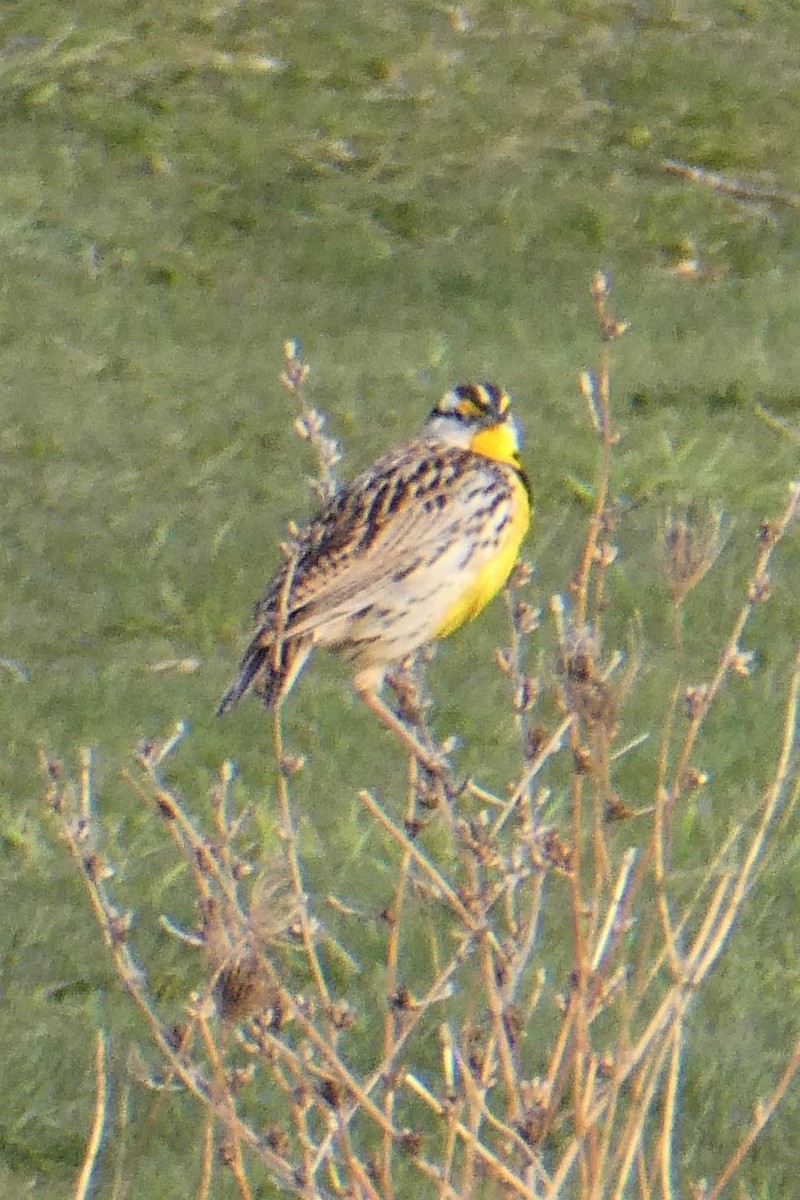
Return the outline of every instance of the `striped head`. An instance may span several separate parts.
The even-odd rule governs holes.
[[[503,389],[492,383],[458,385],[445,394],[432,411],[426,425],[426,431],[447,444],[470,450],[491,459],[519,467],[519,452],[522,440],[520,428],[511,411],[510,397]]]

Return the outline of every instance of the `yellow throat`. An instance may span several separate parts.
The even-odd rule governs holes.
[[[513,424],[508,421],[502,421],[481,430],[474,435],[470,442],[470,449],[474,452],[496,461],[506,463],[519,470],[520,464],[517,433]]]

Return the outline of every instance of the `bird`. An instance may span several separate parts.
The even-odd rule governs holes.
[[[233,710],[251,689],[270,710],[288,695],[314,648],[332,648],[352,664],[354,689],[379,718],[405,740],[424,764],[435,767],[432,757],[380,697],[386,671],[431,641],[448,636],[477,615],[504,586],[512,570],[531,519],[532,495],[530,480],[521,460],[521,432],[507,392],[493,383],[467,383],[452,388],[437,402],[418,436],[393,449],[341,488],[284,548],[284,561],[254,609],[255,631],[241,659],[238,677],[218,704],[218,716]]]

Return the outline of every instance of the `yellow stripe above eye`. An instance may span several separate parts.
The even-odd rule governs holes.
[[[482,417],[489,413],[494,412],[499,416],[503,416],[509,410],[510,400],[506,393],[493,385],[479,384],[472,384],[457,390],[456,394],[460,396],[460,401],[457,406],[456,410],[462,418],[471,419]]]
[[[457,406],[457,411],[460,416],[467,419],[481,417],[485,411],[474,399],[462,399]]]

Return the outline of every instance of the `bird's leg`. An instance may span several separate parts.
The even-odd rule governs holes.
[[[422,741],[429,745],[434,743],[426,721],[426,714],[430,705],[425,699],[418,671],[415,670],[417,659],[407,659],[387,671],[385,675],[385,681],[391,688],[396,698],[396,713],[408,727],[416,731]]]
[[[449,768],[445,757],[432,747],[424,745],[405,721],[392,710],[381,697],[380,692],[383,676],[370,671],[362,671],[354,678],[354,686],[359,696],[365,704],[391,732],[395,734],[420,763],[434,776],[441,776],[448,773]]]

